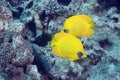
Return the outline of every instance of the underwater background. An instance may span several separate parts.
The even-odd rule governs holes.
[[[119,0],[0,0],[0,80],[120,80],[120,7]],[[87,58],[83,60],[71,61],[70,60],[61,58],[55,55],[51,49],[49,44],[54,34],[60,31],[64,24],[64,21],[71,16],[75,15],[77,14],[85,14],[91,16],[95,23],[96,28],[94,30],[95,32],[93,36],[87,37],[87,41],[83,41],[86,39],[82,38],[81,37],[81,41],[84,42],[84,48],[87,55]]]

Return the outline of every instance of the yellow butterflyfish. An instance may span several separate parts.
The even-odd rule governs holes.
[[[56,33],[53,37],[50,45],[53,51],[56,55],[60,57],[69,59],[70,60],[76,60],[86,58],[87,56],[85,53],[83,46],[80,40],[72,35],[67,33],[61,32],[57,33]]]
[[[64,22],[64,27],[62,28],[62,32],[65,32],[71,34],[76,37],[87,37],[93,35],[94,31],[93,28],[95,28],[94,22],[92,18],[90,16],[83,14],[79,15],[76,15],[69,18]]]

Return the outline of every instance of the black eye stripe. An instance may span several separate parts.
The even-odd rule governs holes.
[[[83,55],[82,52],[78,52],[77,54],[80,59],[81,59],[82,55]]]
[[[62,30],[66,33],[68,33],[70,31],[67,29]]]

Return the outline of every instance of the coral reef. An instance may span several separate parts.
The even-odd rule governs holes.
[[[0,31],[2,31],[2,30],[7,28],[11,23],[13,21],[12,12],[6,7],[0,6]]]
[[[119,80],[120,78],[120,48],[120,9],[119,0],[0,0],[0,80]],[[57,56],[52,52],[50,47],[49,44],[52,38],[52,37],[55,33],[60,31],[63,26],[65,20],[72,15],[81,14],[86,14],[92,17],[94,21],[96,26],[95,30],[95,34],[93,36],[85,38],[80,38],[84,45],[85,49],[85,50],[88,56],[86,59],[75,61],[70,61],[66,59],[63,59]]]
[[[120,9],[119,0],[97,0],[97,2],[101,5],[103,6],[101,7],[108,8],[109,8],[114,6],[119,9]],[[109,3],[108,4],[108,2],[109,2]]]

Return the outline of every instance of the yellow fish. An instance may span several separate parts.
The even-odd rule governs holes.
[[[61,32],[60,33],[56,33],[53,37],[50,45],[51,46],[53,51],[56,55],[60,57],[69,59],[70,60],[76,60],[86,58],[87,56],[85,53],[83,46],[80,40],[72,35],[67,33]]]
[[[64,26],[62,30],[64,32],[74,35],[76,37],[87,37],[93,35],[94,31],[93,28],[95,27],[94,22],[90,16],[83,14],[79,15],[76,15],[69,18],[65,21]]]

